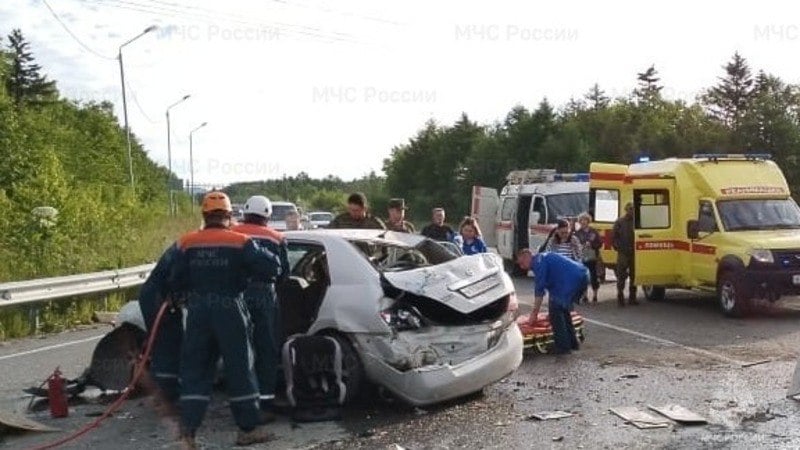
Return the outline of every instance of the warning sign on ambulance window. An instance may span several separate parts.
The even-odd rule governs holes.
[[[743,186],[741,187],[730,187],[721,189],[721,193],[724,195],[743,195],[776,194],[785,194],[786,190],[782,187],[776,186]]]

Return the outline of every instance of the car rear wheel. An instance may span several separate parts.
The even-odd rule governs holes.
[[[750,303],[750,297],[743,281],[732,271],[728,271],[720,274],[717,287],[717,293],[720,306],[723,313],[728,316],[733,317],[741,317],[746,314]]]
[[[650,301],[663,301],[665,297],[665,288],[662,286],[651,286],[647,285],[643,286],[645,298]]]

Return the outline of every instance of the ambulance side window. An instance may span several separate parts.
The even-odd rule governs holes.
[[[699,206],[698,219],[698,227],[699,231],[708,232],[714,232],[719,231],[714,213],[713,205],[708,201],[701,201]]]
[[[635,208],[634,212],[635,228],[640,229],[661,229],[670,228],[670,208],[669,191],[665,189],[655,189],[651,190],[634,190],[634,202]]]
[[[515,197],[506,197],[503,202],[501,209],[500,220],[503,221],[513,221],[514,204],[516,199]]]
[[[538,224],[542,224],[546,223],[547,216],[546,213],[546,208],[544,198],[540,196],[534,197],[534,202],[532,211],[539,214],[539,218],[537,222]]]
[[[619,215],[620,208],[619,195],[619,190],[593,188],[590,192],[590,206],[594,213],[594,222],[601,222],[612,223],[616,221]]]

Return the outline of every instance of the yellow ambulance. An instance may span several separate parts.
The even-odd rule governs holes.
[[[753,299],[762,298],[774,302],[784,295],[800,295],[800,209],[792,198],[785,177],[776,163],[767,154],[700,154],[690,158],[649,161],[628,165],[601,163],[592,163],[590,167],[590,205],[595,217],[594,225],[605,239],[601,255],[606,265],[613,268],[617,258],[612,246],[612,227],[628,201],[634,205],[635,257],[635,284],[644,288],[646,298],[654,301],[663,299],[667,288],[699,289],[716,292],[722,312],[730,316],[741,316],[750,309]]]

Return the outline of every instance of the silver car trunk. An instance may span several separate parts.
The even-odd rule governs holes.
[[[396,272],[384,271],[385,279],[395,288],[440,302],[463,314],[468,314],[488,305],[513,292],[514,288],[503,272],[502,261],[499,256],[492,253],[485,253],[460,257],[437,265]]]

